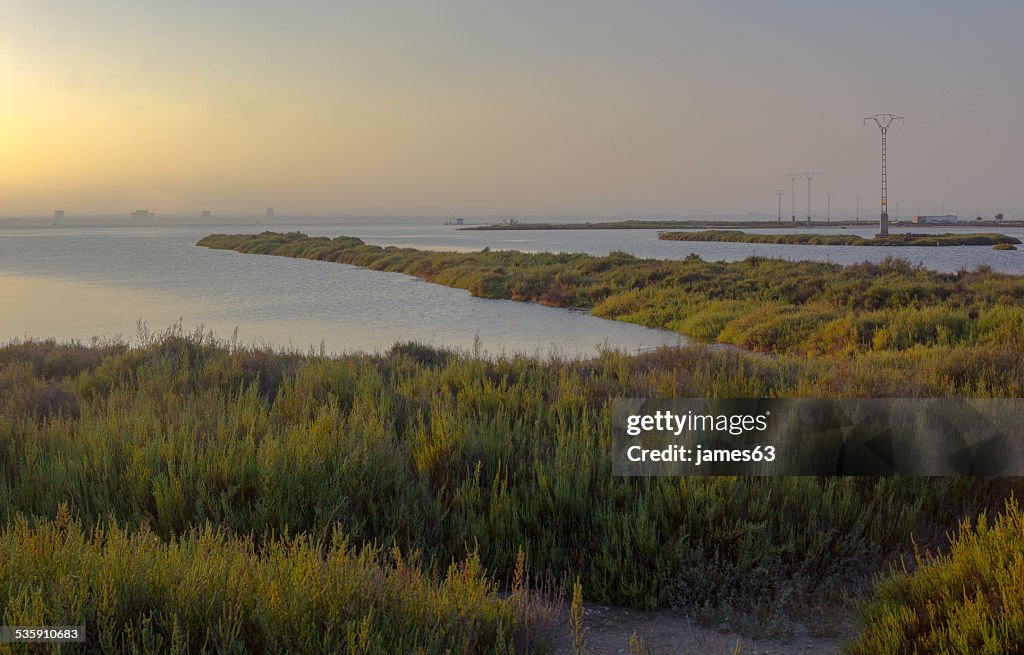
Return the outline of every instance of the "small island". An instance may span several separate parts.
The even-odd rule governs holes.
[[[788,228],[791,224],[774,221],[694,220],[668,219],[664,220],[638,219],[592,222],[542,223],[528,223],[513,219],[508,219],[499,223],[457,228],[467,231],[562,230],[605,230],[628,229],[658,229],[662,230],[679,229],[753,228],[765,229]],[[852,221],[840,221],[826,222],[816,221],[808,225],[812,227],[828,227],[841,228],[866,224]]]
[[[688,219],[633,219],[590,222],[567,222],[561,223],[539,222],[525,222],[513,218],[492,224],[458,227],[457,230],[476,231],[522,231],[603,230],[636,229],[679,230],[725,230],[754,229],[787,230],[798,226],[796,222],[769,220],[739,220],[717,219],[698,220]],[[801,218],[799,226],[806,228],[842,229],[864,227],[870,227],[873,223],[857,220],[805,221]],[[1024,227],[1024,221],[982,221],[975,222],[960,222],[943,226],[953,229],[964,229]],[[913,230],[923,226],[912,222],[890,222],[890,226]],[[445,223],[456,225],[460,223]]]
[[[993,246],[1002,245],[1011,246],[1022,243],[1018,238],[996,233],[944,234],[893,234],[868,238],[852,235],[822,234],[753,234],[735,230],[707,230],[696,232],[663,232],[658,235],[659,240],[701,242],[727,242],[803,245],[846,246],[915,246],[930,247],[953,246]]]

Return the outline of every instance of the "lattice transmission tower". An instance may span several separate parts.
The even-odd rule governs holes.
[[[896,121],[903,122],[903,117],[888,113],[884,114],[878,114],[864,118],[864,124],[867,125],[868,121],[875,121],[881,132],[881,202],[879,235],[884,236],[888,234],[887,176],[887,158],[886,149],[887,133],[890,126]]]
[[[802,173],[807,178],[807,224],[811,225],[811,182],[814,176],[820,174],[816,171],[806,171]]]
[[[791,199],[792,221],[794,224],[796,220],[796,204],[795,183],[797,179],[803,175],[802,173],[792,173],[787,175],[791,181]]]

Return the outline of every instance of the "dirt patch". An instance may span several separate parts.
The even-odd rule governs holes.
[[[841,621],[842,626],[837,630],[834,624],[824,631],[793,622],[787,631],[791,634],[786,639],[749,637],[734,632],[728,624],[723,623],[715,627],[706,627],[679,613],[669,610],[645,611],[623,608],[590,605],[585,607],[584,622],[587,652],[595,655],[640,653],[644,655],[692,654],[697,655],[771,655],[840,654],[843,642],[853,634],[854,626],[852,620]],[[573,653],[572,642],[569,636],[556,644],[555,653]],[[631,650],[631,636],[635,633],[642,650]]]

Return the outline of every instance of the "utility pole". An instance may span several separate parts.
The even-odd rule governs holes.
[[[886,162],[886,141],[887,131],[893,122],[898,121],[903,122],[903,117],[891,114],[877,114],[864,119],[865,126],[869,120],[874,121],[880,129],[882,142],[881,146],[881,160],[882,164],[881,173],[881,201],[880,224],[879,236],[884,236],[888,235],[887,179]]]
[[[831,192],[827,192],[826,194],[827,200],[827,222],[830,223],[830,202]]]
[[[778,200],[778,222],[781,222],[781,211],[782,199],[784,195],[784,190],[780,189],[777,189],[776,192]]]
[[[860,223],[859,222],[859,209],[860,201],[860,197],[859,193],[856,197],[856,222]]]
[[[792,173],[787,175],[791,181],[791,200],[792,218],[792,222],[795,223],[796,219],[796,205],[795,186],[795,182],[798,177],[802,176],[802,173]]]
[[[807,202],[807,224],[811,225],[811,182],[813,177],[819,173],[816,171],[806,171],[802,174],[807,178],[807,189],[808,193]]]

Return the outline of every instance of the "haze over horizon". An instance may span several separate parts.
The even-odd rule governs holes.
[[[1024,212],[1020,180],[1024,116],[1024,4],[991,0],[965,6],[955,2],[852,3],[650,2],[473,3],[331,2],[280,3],[32,2],[17,0],[0,7],[0,90],[0,215],[48,215],[58,208],[72,215],[118,214],[145,207],[163,214],[257,214],[270,205],[283,215],[316,214],[616,215],[775,212],[775,189],[785,189],[783,215],[789,215],[789,172],[814,169],[814,214],[823,216],[826,192],[831,192],[833,216],[852,213],[858,193],[862,218],[877,213],[879,138],[877,127],[862,127],[862,117],[884,111],[906,115],[906,124],[890,131],[890,200],[905,215],[920,211]],[[797,182],[797,216],[806,214],[806,185]]]

